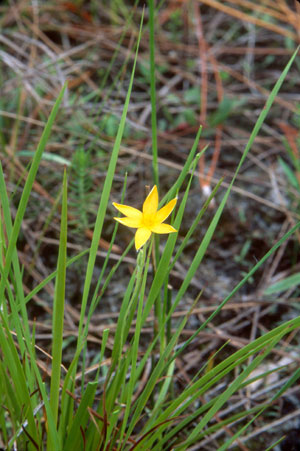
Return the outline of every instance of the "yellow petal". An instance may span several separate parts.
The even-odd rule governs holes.
[[[113,202],[114,207],[120,211],[123,214],[128,217],[137,219],[142,217],[142,212],[130,206],[120,204]]]
[[[157,212],[158,204],[158,193],[156,185],[152,188],[152,189],[144,202],[143,207],[143,213],[147,215],[151,215],[156,213]]]
[[[140,227],[141,222],[140,219],[136,218],[129,217],[121,218],[115,217],[114,219],[120,223],[128,227],[136,228]]]
[[[174,198],[166,205],[159,210],[156,215],[155,222],[157,224],[159,224],[166,220],[174,208],[176,204],[177,200],[177,198]]]
[[[159,224],[152,227],[151,226],[151,231],[155,233],[161,234],[165,234],[175,232],[177,232],[177,230],[173,227],[171,225],[165,224]]]
[[[148,228],[142,227],[137,229],[135,236],[135,244],[136,250],[139,250],[147,241],[150,237],[151,236],[151,232]]]

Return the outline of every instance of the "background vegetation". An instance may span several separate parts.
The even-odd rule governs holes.
[[[299,195],[300,191],[299,122],[300,102],[299,55],[291,62],[300,40],[300,5],[297,1],[197,0],[133,2],[120,1],[23,1],[3,1],[0,6],[0,85],[1,217],[1,261],[0,444],[5,449],[72,449],[79,442],[82,449],[165,449],[214,450],[223,449],[290,450],[300,442],[299,430],[300,398],[297,384],[299,360]],[[140,208],[149,188],[157,183],[161,199],[168,200],[178,192],[179,206],[172,220],[179,226],[179,236],[154,242],[154,254],[145,250],[137,266],[131,231],[121,226],[116,230],[112,200]]]

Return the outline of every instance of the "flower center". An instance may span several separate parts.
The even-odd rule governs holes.
[[[144,227],[150,228],[154,225],[155,219],[155,215],[151,214],[149,214],[143,213],[143,217],[142,220]]]

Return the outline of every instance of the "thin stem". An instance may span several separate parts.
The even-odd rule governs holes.
[[[149,0],[149,19],[150,41],[150,83],[151,105],[151,112],[152,134],[152,155],[153,157],[152,162],[153,176],[154,182],[159,189],[158,163],[157,135],[157,125],[156,102],[156,98],[155,75],[155,51],[154,28],[154,15],[155,7],[154,0]]]

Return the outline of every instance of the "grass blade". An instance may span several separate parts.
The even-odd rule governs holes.
[[[13,254],[19,234],[21,226],[30,194],[45,147],[49,138],[52,126],[56,117],[68,83],[65,84],[61,90],[51,112],[43,132],[32,162],[24,188],[22,194],[16,215],[8,247],[7,249],[4,273],[7,277],[9,272]],[[0,283],[0,299],[3,299],[4,287],[3,278]]]
[[[55,424],[57,423],[58,415],[59,395],[61,375],[62,350],[63,336],[64,310],[65,293],[66,271],[67,238],[67,182],[66,169],[64,172],[63,186],[62,207],[61,219],[60,240],[55,289],[55,293],[53,311],[53,321],[52,358],[52,369],[50,391],[50,402]],[[48,441],[48,445],[53,447],[54,444]]]

